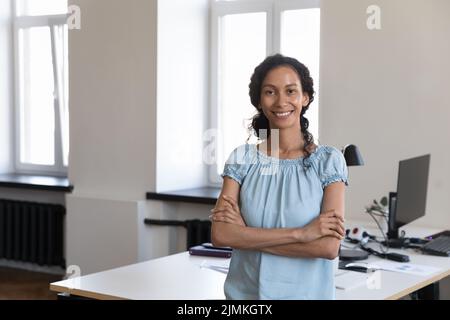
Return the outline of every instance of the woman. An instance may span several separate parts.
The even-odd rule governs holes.
[[[304,116],[314,98],[313,81],[307,68],[297,60],[277,54],[267,58],[256,68],[250,83],[250,101],[257,110],[257,114],[253,119],[251,127],[259,138],[262,131],[267,130],[268,139],[257,145],[246,144],[234,150],[225,165],[223,187],[216,206],[212,211],[212,241],[215,246],[231,246],[234,250],[224,288],[227,299],[335,299],[333,259],[337,257],[341,240],[344,236],[344,194],[347,181],[347,169],[342,153],[332,147],[315,145],[312,135],[308,131],[309,122]],[[278,139],[274,141],[275,133]]]

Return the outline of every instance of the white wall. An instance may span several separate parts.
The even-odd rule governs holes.
[[[71,147],[69,177],[75,191],[67,197],[67,264],[80,266],[84,274],[112,268],[185,250],[186,234],[183,228],[151,227],[142,224],[145,217],[182,220],[197,218],[207,219],[210,206],[178,204],[143,200],[147,191],[189,188],[204,185],[206,177],[201,161],[202,135],[206,126],[207,100],[208,0],[183,1],[131,0],[74,0],[70,3],[80,6],[82,15],[81,30],[70,31],[69,39]],[[196,159],[187,159],[190,154],[198,154]],[[188,146],[184,152],[179,150]]]
[[[207,173],[202,160],[203,143],[202,138],[206,128],[208,92],[208,13],[208,0],[160,0],[158,4],[158,59],[157,104],[157,191],[179,190],[204,186],[207,184]]]
[[[34,190],[28,189],[12,188],[0,187],[0,197],[4,199],[8,199],[22,201],[27,201],[44,203],[48,203],[65,205],[65,193],[61,192],[50,191],[42,190]]]
[[[13,88],[13,63],[12,16],[11,1],[2,0],[0,3],[0,54],[0,105],[0,173],[7,173],[12,171],[12,143],[11,128],[12,124]]]
[[[95,198],[82,198],[69,195],[66,200],[69,211],[66,217],[67,227],[67,234],[66,239],[68,246],[67,259],[67,265],[78,265],[83,275],[135,263],[138,261],[138,212],[139,202],[133,201],[125,201]]]
[[[142,215],[140,208],[146,192],[155,189],[156,149],[156,22],[157,0],[72,0],[71,4],[81,7],[81,30],[72,30],[69,34],[70,94],[70,159],[69,178],[74,187],[74,192],[67,197],[67,265],[80,265],[83,275],[138,261],[138,225],[144,222],[137,218]]]
[[[199,187],[207,185],[207,171],[203,164],[202,153],[204,144],[202,138],[207,127],[208,111],[208,67],[209,33],[208,29],[209,0],[159,0],[158,5],[158,54],[157,63],[158,67],[157,78],[157,166],[156,191],[161,192]],[[186,250],[186,231],[183,227],[141,226],[141,244],[150,244],[140,246],[140,260],[146,260]],[[196,219],[208,219],[210,206],[158,201],[148,201],[145,205],[146,216],[155,219],[183,220]]]
[[[139,261],[144,261],[181,252],[186,251],[186,242],[187,236],[186,229],[182,227],[154,226],[139,224],[140,245],[139,248]],[[207,220],[213,206],[207,205],[178,202],[156,201],[147,201],[141,211],[144,215],[141,216],[139,220],[142,221],[146,218],[157,219],[161,219],[178,220],[182,221],[194,219]]]
[[[82,17],[81,30],[72,30],[69,35],[70,69],[70,142],[71,148],[69,177],[75,188],[74,194],[115,199],[143,199],[146,191],[155,188],[156,113],[156,1],[142,0],[123,1],[119,0],[75,0],[71,2],[80,6]]]
[[[446,0],[379,0],[374,3],[381,7],[382,29],[378,31],[369,31],[366,26],[366,9],[374,1],[364,0],[322,0],[321,86],[320,133],[322,142],[340,147],[348,143],[359,145],[366,163],[364,167],[349,167],[350,181],[347,196],[347,216],[358,218],[368,217],[364,213],[364,206],[396,189],[398,161],[431,152],[431,164],[426,217],[420,220],[419,224],[446,228],[450,227],[448,196],[450,192],[450,127],[448,123],[450,117],[448,79],[450,72],[450,43],[449,39],[450,23],[450,2]]]

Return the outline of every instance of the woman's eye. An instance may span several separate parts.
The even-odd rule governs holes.
[[[274,93],[274,91],[270,90],[265,91],[265,94],[268,95],[273,95]]]
[[[297,91],[294,89],[290,89],[289,91],[288,89],[288,94],[295,94]]]

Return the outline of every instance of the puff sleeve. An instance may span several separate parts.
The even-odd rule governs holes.
[[[318,163],[318,173],[323,189],[332,183],[337,182],[344,182],[348,187],[348,172],[346,162],[344,157],[342,153],[337,148],[327,146],[324,151]]]
[[[223,179],[226,176],[233,179],[241,185],[248,171],[250,166],[249,155],[249,145],[245,144],[233,150],[225,164],[223,172],[221,175]]]

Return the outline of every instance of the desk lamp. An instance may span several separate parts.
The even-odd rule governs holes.
[[[345,146],[342,151],[344,155],[346,162],[347,166],[360,166],[364,165],[364,161],[359,150],[357,146],[352,144],[348,144],[350,145]],[[340,260],[365,260],[368,256],[367,252],[360,250],[353,250],[343,249],[339,251],[339,256]]]
[[[352,144],[345,146],[343,150],[344,157],[346,161],[347,166],[362,166],[364,165],[364,161],[357,146],[356,146]]]

